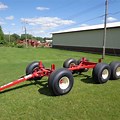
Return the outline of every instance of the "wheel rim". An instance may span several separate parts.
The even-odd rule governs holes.
[[[120,76],[120,68],[119,66],[116,70],[116,75],[119,76]]]
[[[70,81],[69,83],[69,78],[67,77],[62,77],[59,81],[59,86],[61,89],[65,89],[68,88]]]
[[[104,69],[102,73],[102,77],[103,79],[107,79],[109,75],[109,73],[108,69]]]
[[[76,65],[75,63],[71,63],[70,66],[70,68]]]
[[[35,71],[37,72],[39,69],[39,67],[35,67],[32,71],[33,74]]]

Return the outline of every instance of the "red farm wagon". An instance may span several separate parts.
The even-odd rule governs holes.
[[[26,81],[27,80],[39,80],[43,78],[41,77],[48,76],[48,86],[50,90],[53,94],[57,96],[67,94],[72,88],[74,83],[74,79],[73,75],[74,73],[78,73],[79,74],[83,72],[87,72],[90,69],[92,69],[92,77],[96,83],[101,84],[105,83],[110,79],[114,80],[116,79],[120,79],[120,62],[112,62],[109,64],[104,63],[103,64],[102,59],[99,59],[97,63],[93,62],[91,62],[87,59],[83,57],[82,59],[77,60],[73,58],[70,58],[64,61],[63,66],[63,67],[59,69],[55,69],[55,65],[53,64],[52,63],[51,68],[45,68],[42,62],[35,61],[29,64],[26,68],[26,75],[19,79],[4,85],[0,87],[0,92],[4,91],[4,90],[22,82]]]

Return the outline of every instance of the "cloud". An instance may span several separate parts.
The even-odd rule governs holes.
[[[13,20],[14,18],[14,16],[9,16],[4,19],[8,20]]]
[[[41,36],[41,37],[45,36],[45,37],[49,36],[49,32],[47,31],[41,30],[41,28],[32,28],[34,29],[29,29],[31,30],[27,29],[28,31],[28,33],[32,34],[34,36]]]
[[[10,25],[14,26],[17,24],[13,23]]]
[[[113,22],[117,21],[117,19],[113,17],[108,17],[107,20],[107,22]]]
[[[64,20],[60,18],[56,17],[39,17],[37,18],[21,18],[21,21],[24,22],[28,23],[30,25],[40,25],[41,27],[45,27],[49,29],[49,28],[53,28],[58,27],[65,25],[70,25],[76,22],[72,21],[73,20]]]
[[[0,18],[0,25],[2,25],[6,24],[4,21],[4,19]]]
[[[21,21],[24,23],[26,23],[28,29],[32,32],[34,32],[34,33],[37,37],[37,33],[39,37],[40,35],[44,36],[48,35],[46,36],[50,35],[51,31],[52,31],[59,28],[60,27],[70,25],[75,23],[75,21],[70,20],[66,20],[56,17],[40,17],[36,18],[21,18]]]
[[[0,3],[0,10],[3,10],[8,8],[9,7],[1,2]]]
[[[88,24],[81,24],[80,27],[84,27],[89,26]]]
[[[0,25],[4,25],[5,23],[1,21],[0,20]]]
[[[36,10],[44,11],[45,10],[49,10],[51,8],[43,7],[36,7]]]

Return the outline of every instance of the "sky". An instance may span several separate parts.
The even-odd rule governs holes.
[[[51,37],[52,33],[58,31],[79,27],[92,25],[101,24],[104,22],[105,4],[105,0],[0,0],[0,26],[1,26],[4,33],[5,34],[11,34],[15,33],[19,35],[20,35],[25,33],[25,29],[26,27],[27,34],[32,34],[33,36],[44,37]],[[108,0],[108,13],[107,22],[120,22],[120,0]]]

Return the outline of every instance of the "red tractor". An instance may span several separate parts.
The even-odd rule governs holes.
[[[29,64],[26,68],[26,75],[19,79],[9,83],[0,87],[0,92],[1,92],[7,88],[11,87],[21,82],[28,80],[39,80],[43,78],[41,77],[48,76],[48,86],[50,90],[51,90],[53,94],[57,96],[66,94],[72,89],[74,82],[73,74],[75,73],[79,73],[86,72],[90,69],[93,69],[92,76],[95,82],[101,84],[105,83],[110,79],[114,80],[115,79],[120,79],[120,62],[111,62],[110,64],[102,63],[102,59],[99,59],[98,62],[99,63],[91,62],[85,58],[79,59],[81,60],[76,60],[72,58],[68,58],[70,59],[65,60],[63,64],[63,68],[62,68],[55,70],[55,66],[56,65],[52,64],[50,70],[49,68],[45,68],[41,61],[40,62],[36,61],[33,62]]]

